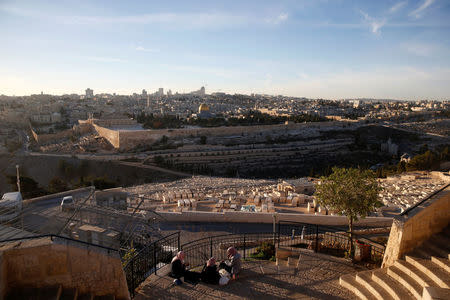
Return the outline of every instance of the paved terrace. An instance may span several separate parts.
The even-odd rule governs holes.
[[[134,299],[254,299],[356,299],[354,295],[339,285],[339,276],[350,273],[354,273],[364,268],[352,265],[349,261],[332,256],[308,252],[302,252],[296,266],[276,266],[275,262],[265,261],[244,261],[241,277],[237,281],[231,282],[226,286],[210,285],[201,282],[195,286],[187,283],[177,286],[172,285],[173,279],[168,276],[158,275],[152,275],[140,286]]]

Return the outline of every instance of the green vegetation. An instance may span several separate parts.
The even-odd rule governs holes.
[[[256,248],[256,252],[251,254],[250,257],[257,259],[268,260],[270,259],[271,261],[275,256],[275,247],[273,243],[267,242],[263,242],[261,245]]]
[[[381,190],[377,180],[372,171],[366,170],[340,168],[334,167],[331,174],[327,177],[321,176],[321,184],[317,185],[315,195],[320,205],[335,211],[339,214],[347,216],[349,227],[349,241],[351,245],[348,256],[352,257],[353,253],[353,247],[352,243],[353,233],[353,223],[359,219],[365,217],[377,208],[383,206],[378,195]]]
[[[308,122],[320,122],[327,121],[327,119],[314,114],[301,114],[293,116],[274,116],[256,111],[249,111],[240,118],[234,117],[226,118],[219,115],[212,118],[202,119],[203,118],[181,119],[180,117],[172,115],[166,115],[158,116],[151,114],[147,115],[143,113],[134,116],[138,123],[142,123],[144,128],[159,129],[180,128],[186,125],[205,127],[234,126],[270,125],[283,123],[287,121],[299,123]]]

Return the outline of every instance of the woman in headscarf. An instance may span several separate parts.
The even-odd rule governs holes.
[[[171,277],[176,278],[174,282],[176,285],[181,284],[181,282],[180,278],[184,276],[184,281],[190,283],[195,284],[198,282],[200,274],[197,272],[193,272],[186,270],[186,268],[189,264],[184,261],[185,257],[185,253],[183,251],[179,251],[175,257],[173,257],[171,264]]]
[[[233,279],[236,279],[236,275],[240,272],[241,268],[241,256],[234,247],[228,247],[227,252],[228,262],[222,261],[219,266],[219,269],[224,269],[231,274]]]
[[[171,276],[177,279],[179,279],[184,276],[184,275],[186,271],[186,265],[184,261],[185,255],[183,251],[179,251],[176,256],[174,256],[171,262]]]
[[[214,257],[211,257],[207,262],[201,273],[201,280],[206,283],[213,284],[218,284],[220,279],[220,275],[218,271],[217,270],[216,261]]]

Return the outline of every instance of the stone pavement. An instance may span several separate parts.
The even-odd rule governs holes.
[[[354,273],[363,269],[357,266],[352,265],[349,261],[331,256],[304,251],[300,255],[297,266],[276,266],[275,262],[263,261],[244,261],[242,273],[238,280],[230,282],[227,286],[209,285],[201,282],[195,286],[187,283],[177,286],[172,285],[173,279],[167,276],[152,275],[142,284],[134,299],[238,299],[346,299],[356,299],[353,294],[339,285],[339,276],[350,273]]]

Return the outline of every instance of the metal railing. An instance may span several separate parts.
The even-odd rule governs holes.
[[[344,256],[351,246],[348,233],[343,228],[304,223],[290,222],[284,222],[280,221],[278,224],[278,239],[277,237],[278,247],[283,246],[291,247],[306,248],[317,252],[329,254],[337,256]],[[376,263],[381,263],[385,250],[385,246],[377,242],[359,235],[353,234],[353,238],[352,243],[358,243],[361,245],[366,245],[370,251],[370,260]],[[288,240],[285,236],[289,236]]]
[[[213,257],[218,261],[227,259],[226,250],[232,246],[236,248],[242,256],[244,260],[256,252],[256,248],[264,243],[270,243],[275,244],[277,235],[272,232],[265,232],[263,233],[249,233],[229,234],[207,237],[184,244],[181,247],[189,261],[189,268],[192,269],[204,265],[209,258]]]
[[[173,257],[180,250],[180,232],[176,232],[144,246],[144,248],[137,250],[133,248],[121,252],[127,283],[130,294],[133,298],[135,289],[150,275],[154,273],[156,274],[159,269],[170,263]]]

